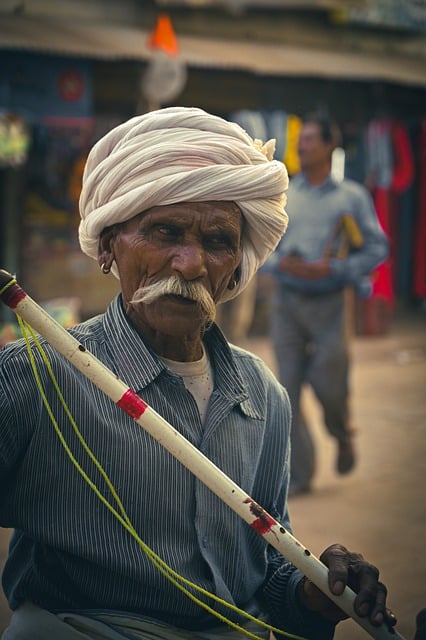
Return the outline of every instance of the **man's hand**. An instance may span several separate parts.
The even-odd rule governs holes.
[[[418,612],[416,619],[416,632],[415,636],[413,640],[425,640],[426,636],[426,607]]]
[[[396,619],[393,613],[386,608],[386,602],[387,590],[384,584],[379,581],[379,573],[378,569],[366,561],[360,554],[351,552],[341,545],[335,544],[329,547],[321,554],[320,559],[329,569],[328,582],[330,590],[334,595],[341,595],[347,585],[357,594],[354,603],[354,611],[361,617],[368,617],[373,626],[380,626],[383,622],[391,629],[396,623]],[[336,623],[349,617],[340,608],[324,594],[309,580],[305,578],[299,585],[298,596],[300,601],[307,609],[317,612],[327,619]]]
[[[296,277],[314,281],[327,277],[331,274],[331,270],[330,261],[326,258],[313,262],[308,262],[301,257],[296,255],[289,255],[281,258],[280,262],[278,264],[278,270],[289,274]]]

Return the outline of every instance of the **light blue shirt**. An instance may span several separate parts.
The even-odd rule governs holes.
[[[386,259],[388,252],[388,241],[379,223],[371,196],[363,186],[351,180],[336,181],[330,176],[322,185],[314,186],[309,183],[303,174],[299,174],[291,179],[287,195],[287,204],[286,208],[289,218],[288,228],[277,249],[268,261],[264,270],[273,273],[282,285],[299,291],[316,293],[335,291],[349,285],[358,286],[373,269]],[[317,281],[304,280],[279,271],[277,266],[281,257],[295,253],[310,262],[319,261],[329,249],[336,251],[339,239],[332,240],[337,227],[343,215],[351,215],[363,237],[363,243],[360,248],[353,250],[344,258],[331,258],[332,275]]]
[[[119,524],[82,479],[67,456],[46,413],[30,367],[24,343],[20,340],[0,350],[0,525],[16,529],[3,576],[4,590],[13,609],[26,599],[47,610],[104,609],[141,613],[187,629],[204,629],[218,622],[182,593],[153,566],[128,532]],[[294,592],[302,575],[200,481],[58,353],[42,341],[66,401],[86,441],[108,473],[138,534],[168,565],[189,580],[253,614],[267,609],[274,623],[295,633],[329,640],[335,628],[316,615],[301,611]],[[120,295],[103,314],[70,330],[78,340],[219,467],[284,526],[290,528],[286,504],[289,470],[290,407],[287,395],[265,364],[256,356],[229,345],[215,325],[204,335],[216,381],[203,427],[195,401],[179,376],[172,374],[143,341],[124,315]],[[114,501],[102,477],[84,452],[70,426],[40,358],[35,355],[46,394],[73,454],[109,500]],[[212,605],[227,617],[236,618],[228,609]]]

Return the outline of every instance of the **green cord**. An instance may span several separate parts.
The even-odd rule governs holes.
[[[5,286],[0,289],[0,298],[5,292],[5,291],[13,285],[18,283],[17,282],[15,279],[11,279]]]

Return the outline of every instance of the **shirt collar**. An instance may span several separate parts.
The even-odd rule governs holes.
[[[318,189],[322,191],[325,191],[333,189],[339,184],[333,177],[330,173],[321,185],[311,185],[306,178],[305,174],[302,173],[295,176],[302,186],[307,189],[313,188]]]
[[[132,389],[138,391],[142,391],[167,369],[164,364],[144,341],[128,319],[123,309],[121,293],[111,303],[103,316],[103,328],[116,375]],[[254,414],[255,410],[249,399],[247,389],[231,348],[217,325],[213,324],[205,334],[204,343],[209,354],[215,375],[215,382],[221,394],[233,403],[243,403],[242,408],[245,413]]]
[[[236,355],[240,351],[237,347],[232,349],[217,325],[213,324],[205,336],[205,344],[210,354],[211,361],[215,371],[215,382],[221,394],[232,404],[239,404],[242,412],[248,416],[259,420],[261,417],[251,400],[238,363],[240,360]]]
[[[111,303],[103,316],[103,326],[108,349],[114,365],[116,374],[133,390],[140,390],[146,387],[165,369],[165,365],[160,361],[144,341],[128,319],[122,306],[121,293]]]

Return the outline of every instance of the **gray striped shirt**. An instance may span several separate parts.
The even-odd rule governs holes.
[[[98,499],[70,461],[45,410],[29,364],[25,345],[21,339],[0,350],[0,525],[16,529],[3,576],[3,586],[12,610],[25,600],[51,611],[70,609],[107,609],[141,613],[187,629],[206,629],[218,622],[168,581],[149,560],[132,537]],[[146,432],[42,339],[65,400],[84,438],[110,477],[138,534],[168,565],[189,580],[253,614],[266,608],[274,623],[296,633],[332,638],[332,628],[318,617],[299,610],[294,591],[302,574],[283,558]],[[216,326],[206,332],[205,343],[214,369],[215,385],[203,427],[195,401],[179,377],[169,371],[143,341],[124,315],[119,295],[104,313],[69,330],[78,340],[218,466],[283,525],[289,528],[286,500],[288,477],[290,408],[287,395],[263,362],[248,352],[229,346]],[[110,501],[114,502],[105,482],[75,436],[38,353],[34,353],[48,400],[69,446],[85,471]],[[229,618],[237,617],[214,602],[213,607]]]

